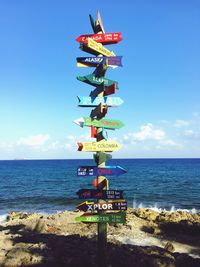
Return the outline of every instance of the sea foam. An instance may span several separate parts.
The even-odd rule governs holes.
[[[6,221],[7,215],[8,214],[1,214],[0,217],[0,223],[2,223]]]

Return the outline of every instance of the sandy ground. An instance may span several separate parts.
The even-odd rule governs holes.
[[[6,222],[0,224],[0,267],[31,266],[59,266],[98,266],[97,235],[97,225],[94,223],[76,223],[75,217],[80,216],[82,212],[74,212],[67,211],[53,215],[30,214],[11,212],[8,217]],[[107,255],[107,266],[165,267],[163,266],[171,267],[175,266],[186,267],[200,267],[200,215],[183,212],[163,212],[159,213],[148,209],[128,209],[125,224],[113,224],[108,225],[108,243],[106,251]]]

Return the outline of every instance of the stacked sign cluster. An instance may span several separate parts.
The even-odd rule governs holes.
[[[78,142],[78,151],[95,152],[94,157],[95,166],[78,166],[77,171],[77,176],[92,176],[96,177],[93,184],[95,188],[89,189],[80,189],[77,193],[80,199],[86,200],[76,208],[86,213],[81,216],[76,218],[76,221],[87,222],[108,223],[125,223],[125,211],[127,208],[127,203],[123,198],[123,194],[122,190],[109,190],[109,185],[107,176],[118,176],[126,172],[121,166],[106,166],[106,161],[112,158],[111,154],[106,153],[119,150],[121,146],[118,142],[108,140],[107,130],[113,130],[121,128],[124,124],[119,120],[105,118],[109,108],[121,105],[124,101],[119,97],[110,97],[118,91],[118,82],[105,77],[106,71],[110,68],[115,68],[121,65],[121,56],[116,56],[114,52],[107,49],[106,45],[115,44],[122,40],[120,32],[112,33],[105,33],[99,11],[96,22],[90,14],[90,21],[94,34],[87,34],[79,36],[76,41],[80,43],[80,49],[85,52],[94,56],[80,57],[77,58],[77,67],[84,67],[95,68],[92,74],[77,77],[78,80],[94,87],[88,96],[78,96],[78,106],[93,108],[88,117],[83,117],[74,121],[77,124],[82,127],[90,127],[91,131],[91,138],[97,139],[92,142]]]

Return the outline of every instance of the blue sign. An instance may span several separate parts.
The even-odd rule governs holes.
[[[122,196],[123,190],[109,190],[91,189],[80,189],[77,193],[79,197],[79,199],[107,199],[111,200],[114,199],[123,199],[123,194]]]
[[[77,169],[77,176],[118,176],[123,174],[126,173],[126,170],[125,170],[119,166],[107,166],[103,168],[99,168],[95,166],[79,166]]]
[[[106,105],[110,107],[115,106],[117,106],[121,105],[124,101],[119,97],[88,97],[78,96],[78,100],[79,100],[78,106],[87,107],[95,107],[99,105],[99,104]]]

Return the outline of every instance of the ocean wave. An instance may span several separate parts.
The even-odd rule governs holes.
[[[133,208],[146,208],[159,212],[159,213],[164,211],[165,212],[170,212],[183,211],[194,214],[199,213],[200,213],[200,210],[195,208],[188,209],[182,208],[175,208],[175,207],[173,204],[170,208],[166,208],[158,207],[157,203],[156,203],[153,205],[144,205],[142,202],[138,204],[134,201],[133,202]]]
[[[1,214],[0,217],[0,223],[2,223],[6,221],[7,215],[8,214]]]

